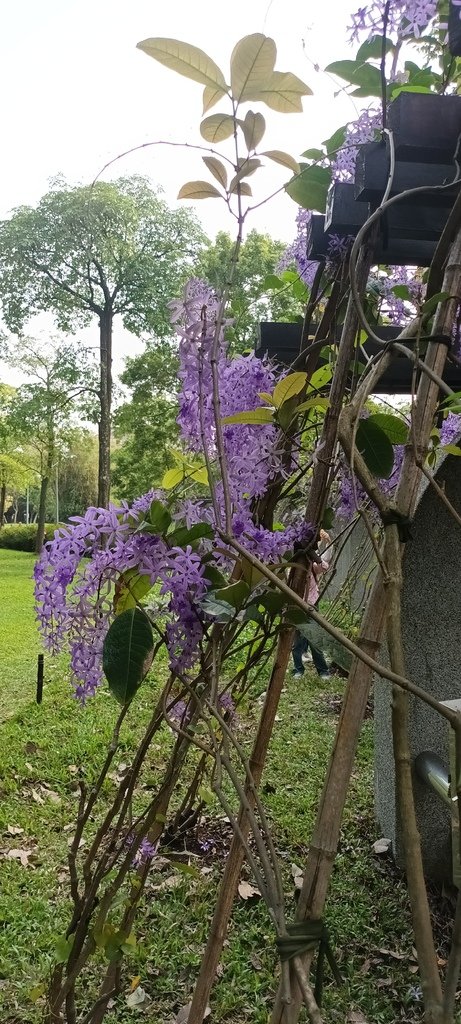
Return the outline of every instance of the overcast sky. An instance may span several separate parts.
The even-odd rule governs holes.
[[[268,125],[264,147],[286,149],[295,156],[329,136],[337,127],[357,115],[352,102],[343,95],[335,96],[335,83],[319,71],[330,61],[349,55],[345,40],[350,11],[359,5],[347,0],[290,0],[234,0],[228,4],[211,0],[71,0],[0,0],[0,74],[3,156],[1,172],[0,218],[19,204],[35,204],[48,187],[49,179],[60,172],[73,184],[90,182],[101,170],[104,164],[129,148],[153,140],[200,143],[201,86],[173,73],[135,48],[137,42],[153,35],[179,38],[201,47],[227,72],[230,53],[236,40],[250,32],[261,31],[277,40],[277,69],[294,72],[313,88],[314,96],[304,98],[304,114],[281,115],[263,108]],[[199,153],[159,145],[119,160],[104,174],[105,178],[141,172],[163,187],[167,201],[174,206],[179,188],[185,180],[207,176]],[[249,225],[287,241],[293,238],[296,207],[286,195],[256,211]],[[234,231],[224,204],[216,200],[204,200],[195,207],[210,238],[221,228]],[[259,200],[286,181],[286,170],[274,167],[252,180]],[[117,361],[126,351],[128,337],[119,331],[116,340]]]

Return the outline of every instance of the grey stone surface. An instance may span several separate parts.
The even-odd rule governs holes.
[[[408,676],[440,700],[460,699],[461,695],[461,530],[430,485],[426,485],[421,494],[412,529],[412,539],[406,546],[402,612],[404,649]],[[404,860],[396,811],[391,729],[391,684],[375,679],[375,789],[376,811],[383,835],[390,838],[397,863],[404,868]],[[437,881],[450,880],[452,875],[450,810],[416,777],[415,784],[416,805],[426,874]],[[413,757],[425,749],[439,754],[449,768],[448,727],[442,717],[421,702],[411,698],[410,731]],[[456,510],[461,514],[461,459],[449,455],[441,465],[436,476]]]

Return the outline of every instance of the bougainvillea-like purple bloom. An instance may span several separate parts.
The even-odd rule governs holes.
[[[449,413],[442,423],[440,434],[440,444],[444,446],[450,444],[454,444],[458,445],[461,437],[461,415],[453,413]]]
[[[336,154],[332,163],[332,173],[333,179],[341,182],[353,181],[355,176],[356,163],[359,147],[376,139],[378,131],[382,126],[382,111],[374,108],[369,108],[362,111],[359,117],[348,125],[343,145]]]

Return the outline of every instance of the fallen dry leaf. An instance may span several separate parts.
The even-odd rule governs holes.
[[[19,860],[23,867],[29,867],[29,857],[32,855],[33,851],[29,849],[21,849],[11,849],[6,852],[6,858]]]
[[[373,843],[373,853],[380,855],[387,853],[391,845],[391,840],[387,838],[381,837]]]
[[[7,832],[11,835],[19,835],[24,833],[24,829],[18,826],[12,825],[7,825]]]
[[[176,1017],[174,1024],[187,1024],[189,1018],[189,1014],[192,1004],[190,1001],[189,1003],[180,1008]],[[207,1006],[202,1019],[206,1019],[211,1013],[211,1008]]]
[[[291,872],[294,882],[295,888],[301,891],[303,883],[303,870],[299,866],[292,862],[291,867]]]
[[[244,880],[239,883],[238,888],[238,892],[241,898],[245,900],[255,897],[260,897],[261,895],[258,889],[245,880]]]
[[[36,803],[44,805],[44,800],[43,798],[37,790],[33,789],[31,791],[32,798]]]
[[[126,1003],[129,1008],[139,1011],[143,1011],[149,1001],[149,997],[141,985],[139,985],[126,996]]]
[[[353,1011],[348,1014],[346,1020],[346,1024],[369,1024],[367,1018],[359,1011]]]

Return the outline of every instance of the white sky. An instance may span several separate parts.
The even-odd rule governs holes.
[[[294,72],[313,88],[313,97],[305,97],[303,115],[281,115],[262,107],[268,126],[263,148],[283,148],[296,156],[329,136],[336,128],[357,115],[353,103],[342,94],[334,99],[335,83],[314,68],[350,55],[345,40],[350,11],[359,6],[358,0],[329,0],[328,4],[306,0],[233,0],[230,4],[209,0],[0,0],[0,91],[2,98],[2,127],[3,157],[0,175],[0,217],[4,218],[15,205],[34,205],[48,188],[49,179],[61,172],[73,184],[90,182],[107,162],[129,148],[151,140],[200,143],[201,86],[175,74],[136,49],[136,42],[151,36],[171,36],[200,46],[227,72],[230,53],[236,40],[250,32],[261,31],[275,39],[278,51],[276,69]],[[120,160],[105,174],[106,178],[142,172],[164,188],[166,200],[174,206],[180,185],[188,179],[208,177],[199,153],[159,145]],[[296,207],[285,194],[255,212],[248,224],[288,242],[293,238]],[[195,207],[210,238],[220,229],[233,230],[233,224],[223,202],[205,199]],[[284,168],[274,166],[251,180],[258,201],[288,180]],[[115,336],[115,363],[119,368],[123,355],[133,350],[133,339],[118,327]]]

